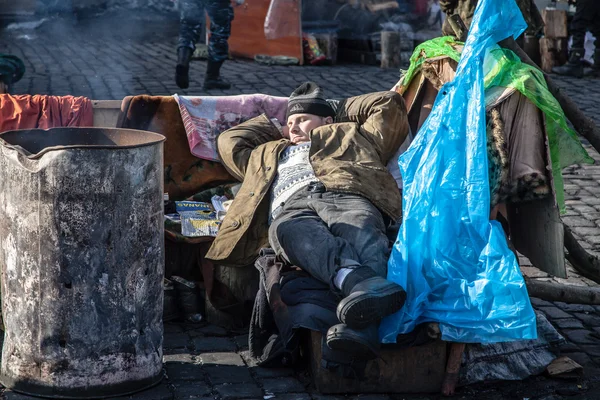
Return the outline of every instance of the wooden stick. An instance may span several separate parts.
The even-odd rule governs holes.
[[[587,252],[579,243],[575,238],[569,227],[564,224],[564,243],[569,252],[567,258],[571,263],[576,271],[578,271],[581,275],[598,283],[600,283],[600,258]]]
[[[401,51],[400,42],[401,40],[399,32],[387,31],[381,31],[381,68],[399,68],[401,63],[400,55]]]
[[[458,41],[465,42],[467,38],[468,34],[468,28],[467,28],[459,14],[448,15],[448,21],[456,36]]]
[[[549,301],[557,301],[575,304],[600,305],[600,289],[596,288],[561,284],[537,280],[525,277],[525,280],[530,297],[535,297]]]
[[[458,381],[460,368],[462,360],[462,356],[465,348],[465,343],[452,343],[450,346],[450,352],[448,357],[445,376],[444,381],[442,385],[442,394],[446,396],[450,396],[454,394]]]

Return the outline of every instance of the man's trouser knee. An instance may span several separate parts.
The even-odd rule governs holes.
[[[229,52],[228,40],[231,33],[231,23],[234,17],[234,13],[230,0],[207,0],[206,5],[206,10],[210,20],[210,35],[208,51],[209,60],[217,62],[223,61],[228,58]]]
[[[180,0],[179,6],[180,8],[180,28],[177,48],[186,47],[193,49],[195,49],[195,45],[200,39],[203,25],[205,22],[205,0]]]
[[[269,241],[275,251],[316,278],[333,286],[333,279],[340,268],[353,268],[364,266],[371,268],[376,274],[385,277],[387,273],[387,260],[389,256],[389,242],[385,232],[385,226],[381,213],[367,200],[359,196],[337,193],[312,193],[307,190],[300,190],[287,202],[281,215],[274,220],[269,229]]]
[[[600,31],[597,27],[600,25],[600,2],[596,0],[578,0],[576,12],[571,23],[571,32],[573,40],[572,45],[573,49],[584,49],[586,32],[589,31],[593,33],[596,31]]]

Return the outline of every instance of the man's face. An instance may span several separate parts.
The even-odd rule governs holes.
[[[287,121],[288,135],[291,142],[297,144],[310,141],[309,132],[314,129],[321,126],[332,123],[333,119],[330,117],[322,117],[311,114],[294,114],[289,116]]]

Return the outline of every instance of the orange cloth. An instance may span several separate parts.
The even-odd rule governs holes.
[[[93,109],[91,101],[86,97],[34,95],[18,95],[0,94],[0,132],[18,129],[31,129],[35,128],[46,129],[56,127],[70,127],[93,126]]]

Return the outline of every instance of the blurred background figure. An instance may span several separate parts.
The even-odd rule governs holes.
[[[22,78],[25,72],[25,66],[22,60],[17,57],[12,55],[4,54],[0,53],[0,94],[5,93],[9,93],[11,86]]]
[[[571,23],[572,42],[568,63],[562,66],[553,68],[551,71],[557,74],[577,77],[581,78],[585,75],[589,75],[600,76],[600,51],[597,50],[598,40],[600,37],[600,1],[596,0],[577,0],[575,4],[576,11]],[[592,68],[584,71],[583,61],[585,54],[585,39],[587,31],[590,31],[596,39],[595,44],[596,48],[593,59],[594,63]]]
[[[177,48],[176,82],[179,87],[184,89],[189,87],[189,64],[197,42],[199,41],[205,19],[205,10],[210,20],[210,35],[208,47],[208,57],[206,73],[203,86],[204,90],[217,89],[229,89],[232,85],[220,77],[220,70],[223,63],[228,57],[228,41],[231,31],[231,25],[234,15],[230,0],[179,0],[180,16],[180,30]]]

